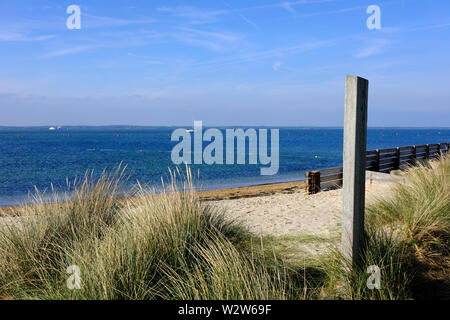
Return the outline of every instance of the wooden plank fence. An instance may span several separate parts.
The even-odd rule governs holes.
[[[450,142],[445,143],[431,144],[412,146],[408,146],[393,148],[371,150],[366,152],[366,170],[387,173],[393,170],[403,169],[409,165],[413,165],[417,161],[422,161],[434,158],[441,154],[448,153],[450,146]],[[307,180],[306,190],[308,194],[314,194],[320,191],[342,186],[343,172],[343,167],[335,167],[305,172]]]

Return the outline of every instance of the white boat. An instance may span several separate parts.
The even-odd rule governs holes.
[[[49,127],[49,130],[56,130],[56,128],[54,127]]]
[[[186,132],[189,133],[194,132],[194,130],[192,129],[187,129]]]

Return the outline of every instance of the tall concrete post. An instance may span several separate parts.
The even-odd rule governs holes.
[[[354,266],[360,264],[360,255],[364,239],[364,219],[365,197],[365,172],[366,150],[367,122],[368,98],[368,80],[354,76],[346,76],[344,133],[343,160],[343,209],[342,232],[342,253],[345,260],[351,261]]]

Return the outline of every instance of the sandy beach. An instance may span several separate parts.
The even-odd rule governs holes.
[[[303,189],[299,188],[291,192],[277,192],[273,194],[265,195],[261,195],[254,197],[246,197],[235,199],[227,199],[211,201],[212,204],[226,209],[227,214],[232,218],[242,222],[257,234],[290,235],[301,233],[327,237],[340,227],[342,211],[342,189],[331,190],[318,193],[314,195],[308,195]],[[391,183],[385,182],[373,182],[366,185],[366,196],[369,200],[379,196],[387,196]]]
[[[338,243],[340,236],[342,209],[342,189],[323,191],[313,195],[308,195],[305,190],[305,180],[292,182],[267,184],[227,189],[202,191],[198,192],[199,199],[224,210],[229,219],[242,224],[249,229],[252,233],[276,240],[278,244],[283,246],[288,256],[291,251],[298,259],[298,255],[312,257],[322,254],[333,244]],[[384,197],[388,196],[393,182],[387,181],[374,181],[366,179],[366,198],[368,203],[378,197]],[[16,219],[10,217],[20,215],[25,207],[6,207],[0,209],[0,215],[2,222],[10,222]]]
[[[326,253],[328,248],[340,241],[340,234],[342,211],[342,189],[338,189],[320,192],[314,195],[307,195],[303,186],[287,186],[284,190],[281,185],[276,185],[276,192],[271,193],[266,190],[266,194],[250,197],[249,196],[236,199],[226,199],[210,201],[212,205],[225,209],[226,214],[230,219],[240,222],[256,235],[260,235],[274,239],[282,246],[287,255],[297,259],[301,256],[311,258]],[[394,181],[374,181],[366,180],[366,198],[368,203],[379,197],[388,197]],[[242,193],[251,193],[249,189]]]
[[[308,195],[305,190],[305,181],[294,181],[296,182],[275,183],[217,190],[199,191],[198,195],[201,200],[225,210],[228,217],[242,223],[256,234],[280,236],[303,234],[327,237],[340,227],[340,222],[342,210],[342,189],[324,191],[314,195]],[[367,180],[366,187],[366,198],[369,200],[378,196],[386,196],[389,192],[390,182],[371,181]],[[25,206],[0,207],[0,217],[20,216]]]

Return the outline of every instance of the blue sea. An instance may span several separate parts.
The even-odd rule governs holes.
[[[171,162],[171,150],[178,143],[171,141],[170,136],[175,128],[169,127],[143,127],[112,126],[108,127],[63,127],[58,130],[51,130],[47,127],[0,127],[0,206],[7,206],[24,204],[35,187],[42,191],[49,188],[52,183],[56,189],[65,189],[67,179],[71,180],[83,176],[86,170],[93,170],[96,175],[106,168],[112,169],[122,162],[127,165],[127,172],[130,176],[129,183],[133,184],[138,180],[156,187],[161,186],[161,177],[168,179],[168,169],[177,167]],[[200,173],[195,185],[203,189],[215,189],[285,181],[303,180],[305,171],[321,168],[340,166],[342,161],[343,128],[286,128],[280,128],[280,158],[278,174],[271,176],[260,176],[260,165],[191,165],[192,170],[195,174]],[[369,128],[368,133],[367,149],[371,149],[444,142],[450,142],[450,128]],[[219,128],[224,132],[225,128]]]

